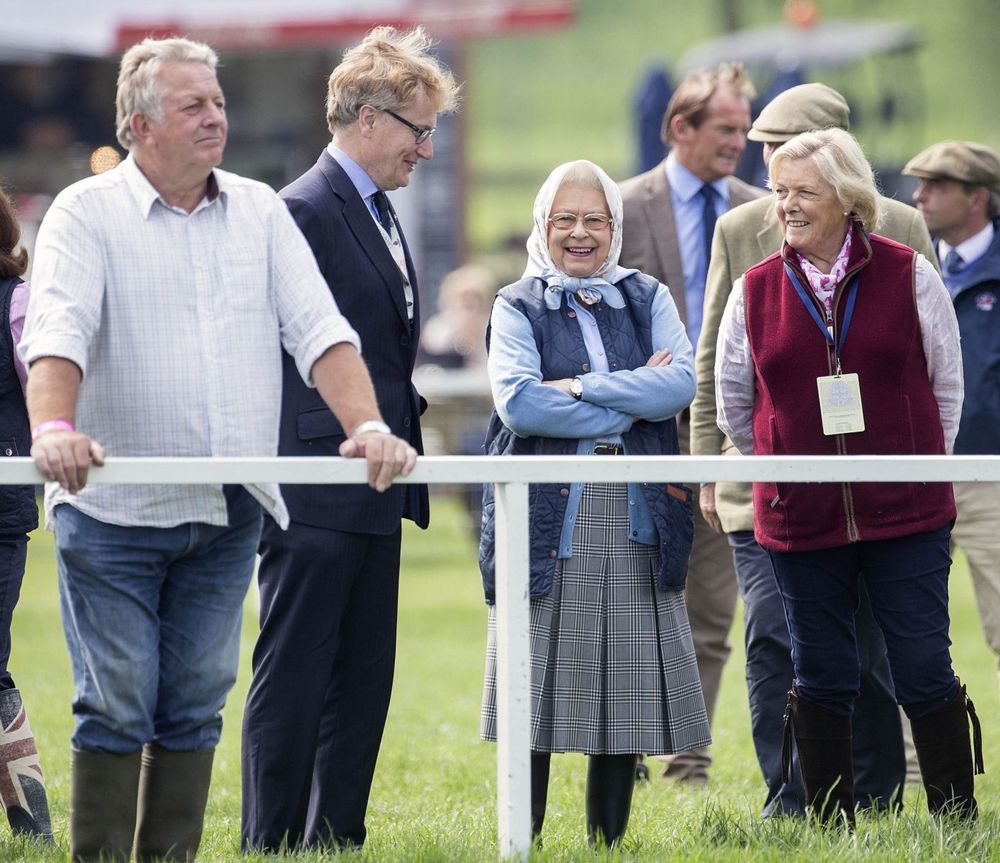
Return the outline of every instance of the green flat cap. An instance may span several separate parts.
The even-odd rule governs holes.
[[[804,132],[832,127],[848,130],[849,126],[849,107],[842,94],[822,83],[809,83],[790,88],[780,93],[763,108],[746,136],[752,141],[781,144]]]
[[[912,158],[903,169],[903,174],[925,179],[950,179],[974,185],[984,186],[1000,191],[1000,159],[993,149],[983,144],[972,142],[947,140],[932,145]]]

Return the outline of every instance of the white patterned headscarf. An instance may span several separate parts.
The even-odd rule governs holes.
[[[523,277],[539,277],[547,283],[546,303],[549,308],[559,308],[562,291],[577,292],[587,303],[602,298],[612,307],[621,308],[625,303],[615,284],[628,275],[637,271],[617,266],[622,246],[623,204],[619,188],[599,166],[587,160],[578,160],[559,165],[550,174],[536,196],[533,211],[533,228],[527,242],[528,263]],[[611,245],[607,257],[591,276],[581,279],[570,276],[557,268],[550,255],[548,245],[548,222],[553,202],[568,172],[585,167],[600,181],[611,217]]]

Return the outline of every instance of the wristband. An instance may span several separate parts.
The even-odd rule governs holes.
[[[32,430],[31,435],[32,443],[36,442],[38,438],[51,431],[65,431],[74,432],[75,428],[72,422],[60,419],[54,419],[41,423]]]
[[[375,432],[385,435],[392,435],[390,427],[382,421],[373,419],[362,422],[353,430],[350,436],[353,437],[369,432]]]

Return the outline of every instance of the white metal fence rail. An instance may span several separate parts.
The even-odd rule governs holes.
[[[526,858],[530,847],[530,708],[528,615],[529,603],[528,484],[534,482],[657,482],[766,481],[795,482],[1000,481],[1000,456],[825,456],[769,457],[663,456],[600,458],[564,456],[542,458],[518,457],[441,456],[421,458],[412,474],[399,482],[437,484],[496,483],[496,529],[498,678],[497,683],[497,790],[499,855],[501,859]],[[110,458],[105,467],[92,469],[89,483],[208,484],[262,482],[313,484],[351,484],[365,481],[365,463],[334,458]],[[32,461],[26,458],[0,458],[0,484],[34,484],[42,480]]]

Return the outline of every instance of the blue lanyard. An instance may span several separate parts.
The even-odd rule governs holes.
[[[829,345],[834,347],[837,364],[837,374],[840,375],[840,358],[852,318],[857,296],[860,274],[855,274],[848,287],[848,299],[842,327],[836,345],[833,338],[832,327],[827,325],[789,264],[785,262],[784,266],[786,274],[796,290],[799,297],[815,322]]]

